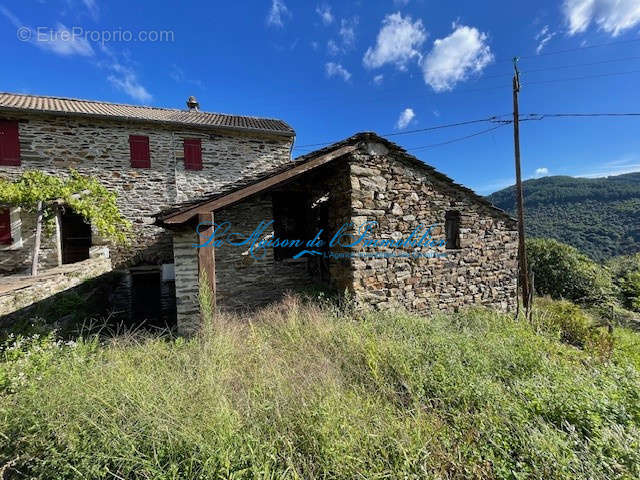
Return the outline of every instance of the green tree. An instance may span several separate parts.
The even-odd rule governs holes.
[[[633,255],[625,255],[613,258],[607,264],[612,273],[614,281],[619,290],[619,297],[623,306],[628,309],[640,312],[640,253]]]
[[[607,268],[596,263],[573,247],[552,239],[529,239],[527,243],[527,251],[528,263],[534,274],[536,293],[543,295],[549,295],[555,299],[568,299],[576,302],[590,304],[600,304],[612,301],[615,297],[615,289],[610,272]]]
[[[58,213],[60,206],[68,206],[93,225],[101,236],[115,244],[127,244],[132,225],[120,212],[116,202],[116,194],[110,191],[95,178],[82,175],[72,169],[68,177],[55,176],[39,171],[26,171],[16,180],[0,179],[0,204],[18,206],[37,215],[36,239],[34,245],[32,274],[37,274],[37,260],[42,223],[50,226]]]

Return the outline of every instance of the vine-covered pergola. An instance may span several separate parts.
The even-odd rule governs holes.
[[[36,215],[36,228],[32,259],[31,275],[38,275],[38,260],[43,226],[55,229],[58,265],[62,265],[61,228],[61,213],[63,208],[70,208],[92,225],[101,236],[115,244],[127,244],[132,224],[121,214],[116,202],[116,194],[108,190],[95,178],[83,175],[72,169],[66,177],[55,176],[39,171],[25,171],[18,179],[10,180],[0,178],[0,205],[18,207]]]

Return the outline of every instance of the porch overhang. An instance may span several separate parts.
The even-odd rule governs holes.
[[[279,172],[235,190],[206,199],[178,209],[165,215],[159,214],[157,223],[169,228],[189,222],[198,215],[208,215],[215,211],[239,202],[249,197],[279,186],[294,180],[304,174],[354,151],[359,147],[355,145],[347,145],[324,154],[294,163],[285,170]]]

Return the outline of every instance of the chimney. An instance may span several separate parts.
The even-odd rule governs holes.
[[[199,103],[195,97],[194,96],[190,96],[187,101],[186,104],[190,112],[191,111],[199,111]]]

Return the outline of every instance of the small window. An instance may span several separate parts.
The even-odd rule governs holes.
[[[21,166],[20,157],[19,130],[17,121],[0,121],[0,166]]]
[[[0,245],[12,245],[11,225],[10,210],[7,208],[0,208]]]
[[[460,225],[460,213],[457,211],[447,211],[445,217],[446,249],[460,249],[460,237],[459,233]]]
[[[202,170],[202,158],[201,139],[184,139],[184,163],[185,169],[190,170]]]
[[[129,140],[130,146],[131,168],[151,168],[150,156],[149,137],[146,136],[130,135]]]

